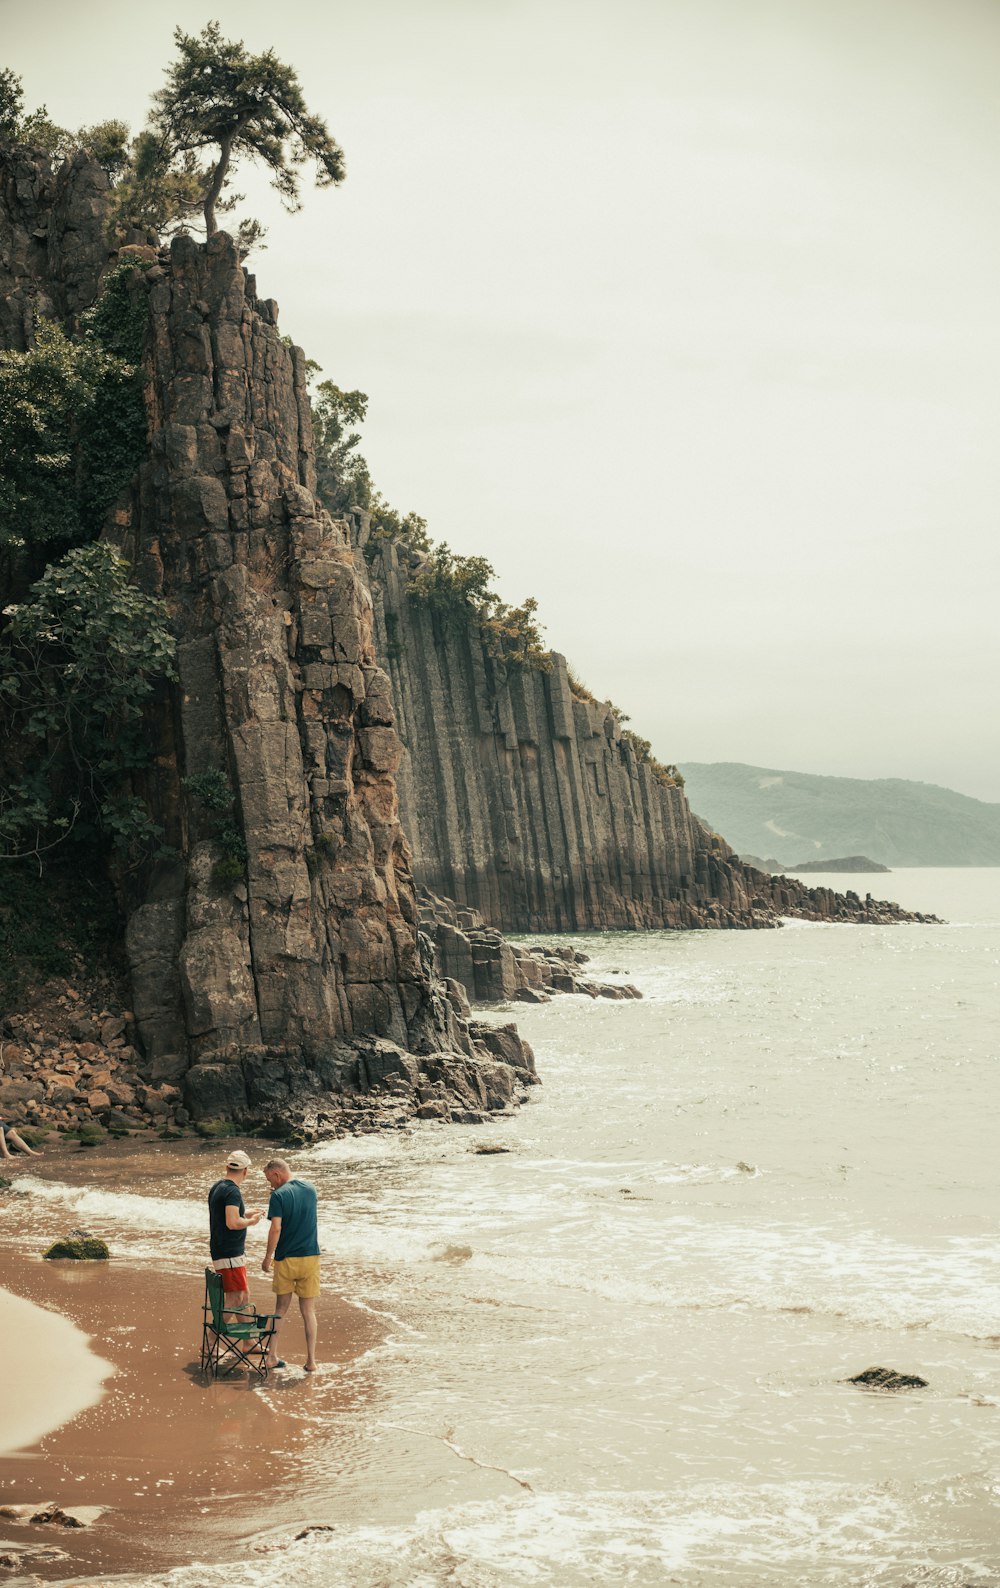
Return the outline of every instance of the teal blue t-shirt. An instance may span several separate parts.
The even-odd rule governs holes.
[[[268,1218],[280,1217],[282,1221],[280,1236],[273,1258],[278,1261],[288,1258],[320,1255],[317,1221],[317,1194],[313,1184],[299,1179],[291,1179],[278,1189],[272,1189],[267,1212]]]

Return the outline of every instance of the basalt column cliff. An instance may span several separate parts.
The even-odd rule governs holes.
[[[352,532],[368,556],[380,657],[391,676],[404,755],[398,776],[402,820],[412,846],[414,871],[418,884],[480,914],[503,930],[535,932],[631,928],[768,927],[785,914],[820,920],[888,921],[906,918],[897,906],[769,875],[742,864],[726,842],[692,814],[681,783],[638,750],[608,705],[574,695],[564,658],[553,653],[549,671],[506,665],[492,654],[472,613],[465,623],[443,622],[410,589],[420,558],[397,542],[370,543],[366,515],[354,514]]]

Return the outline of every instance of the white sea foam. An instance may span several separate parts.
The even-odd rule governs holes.
[[[903,1497],[890,1488],[795,1482],[752,1486],[702,1485],[684,1490],[534,1494],[421,1512],[409,1527],[340,1527],[312,1534],[285,1547],[272,1540],[248,1549],[239,1566],[240,1588],[284,1588],[290,1581],[307,1588],[509,1588],[515,1584],[584,1588],[594,1583],[642,1588],[713,1583],[718,1588],[759,1588],[766,1583],[895,1588],[918,1583],[924,1588],[996,1580],[989,1555],[970,1547],[957,1560],[932,1540],[915,1546],[917,1530],[927,1537],[926,1496]],[[232,1567],[195,1563],[158,1576],[109,1579],[122,1588],[220,1588],[233,1582]]]
[[[178,1233],[204,1232],[206,1217],[204,1204],[193,1200],[169,1197],[154,1197],[130,1192],[72,1185],[31,1175],[21,1175],[14,1184],[15,1192],[40,1204],[59,1206],[102,1229],[113,1228],[127,1234],[155,1227],[162,1231]]]

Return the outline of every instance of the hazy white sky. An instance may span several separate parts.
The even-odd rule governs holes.
[[[268,249],[253,261],[261,291],[280,300],[282,325],[339,384],[370,393],[364,450],[380,488],[400,509],[421,511],[436,538],[491,558],[508,599],[537,595],[549,638],[595,692],[618,701],[663,760],[739,760],[816,772],[924,779],[1000,801],[1000,743],[996,729],[1000,378],[1000,97],[1000,4],[995,0],[345,0],[215,0],[215,4],[0,0],[0,56],[67,126],[116,114],[139,124],[171,53],[174,23],[196,32],[211,17],[256,50],[271,45],[298,69],[308,98],[345,148],[350,176],[342,189],[308,194],[304,214],[287,219],[249,174],[238,183],[271,227]]]

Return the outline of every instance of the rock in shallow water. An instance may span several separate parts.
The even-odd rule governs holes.
[[[867,1389],[890,1391],[928,1387],[928,1381],[916,1375],[901,1374],[893,1370],[880,1367],[875,1367],[866,1370],[850,1378],[848,1382]]]
[[[43,1255],[45,1259],[102,1260],[108,1260],[110,1256],[109,1249],[104,1241],[96,1237],[74,1235],[54,1242]]]

